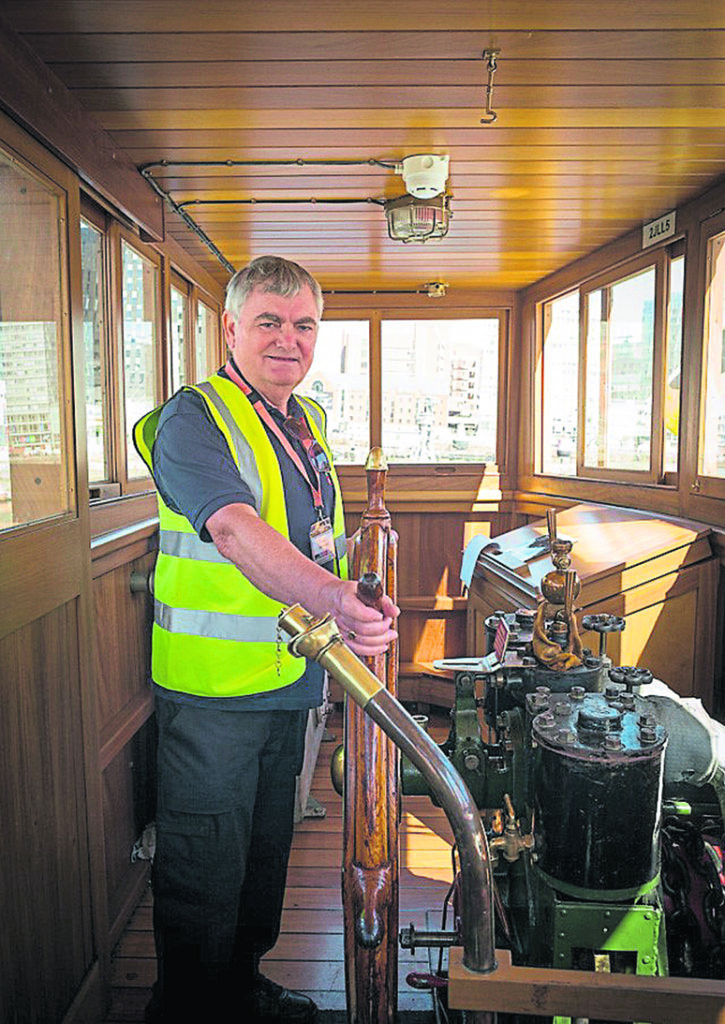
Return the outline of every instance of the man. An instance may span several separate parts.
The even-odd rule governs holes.
[[[322,308],[321,287],[302,267],[276,257],[260,257],[236,274],[229,283],[222,323],[230,357],[225,367],[201,384],[183,389],[135,425],[136,445],[153,472],[159,495],[160,541],[154,585],[155,607],[152,666],[159,730],[157,842],[154,866],[154,918],[159,974],[147,1020],[313,1021],[317,1008],[304,994],[286,991],[260,975],[259,962],[278,937],[292,829],[295,779],[301,768],[307,712],[322,700],[322,670],[290,656],[276,626],[280,608],[298,602],[315,615],[332,613],[352,649],[360,655],[380,654],[397,635],[392,626],[399,609],[386,597],[381,614],[358,601],[355,582],[348,581],[342,500],[324,434],[324,411],[315,403],[292,394],[311,366]]]

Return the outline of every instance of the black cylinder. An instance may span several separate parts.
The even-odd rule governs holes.
[[[535,745],[533,778],[537,864],[551,882],[576,895],[581,891],[613,894],[612,899],[647,887],[659,876],[661,796],[666,733],[657,722],[647,700],[614,692],[607,695],[591,693],[552,701],[548,710],[536,717],[532,724],[532,739]]]

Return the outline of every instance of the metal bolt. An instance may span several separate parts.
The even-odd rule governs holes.
[[[612,750],[619,750],[622,746],[622,742],[620,738],[615,735],[611,734],[604,737],[604,745],[605,749]]]
[[[569,695],[571,699],[576,701],[583,700],[586,692],[583,686],[575,686],[571,688]]]
[[[473,771],[478,769],[480,765],[480,760],[477,754],[467,754],[464,758],[464,765],[467,770]]]
[[[538,717],[538,721],[539,727],[543,729],[548,729],[553,728],[555,724],[555,720],[553,715],[551,712],[547,712]]]
[[[570,706],[567,702],[563,701],[559,701],[553,705],[553,711],[555,715],[560,716],[568,716],[570,710]]]

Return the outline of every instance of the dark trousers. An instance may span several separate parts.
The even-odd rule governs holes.
[[[295,781],[302,764],[307,711],[237,712],[194,707],[161,699],[156,701],[159,730],[157,841],[153,870],[154,925],[159,973],[153,1003],[164,1019],[237,1019],[250,993],[260,958],[277,942],[293,826]]]

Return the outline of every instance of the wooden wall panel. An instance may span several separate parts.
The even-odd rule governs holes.
[[[130,593],[130,576],[132,571],[149,572],[155,561],[155,554],[150,553],[130,562],[125,562],[113,570],[95,579],[93,583],[96,641],[94,647],[94,676],[97,682],[99,725],[102,741],[113,727],[115,718],[140,695],[148,696],[149,688],[151,600],[150,595]]]
[[[103,772],[104,825],[108,890],[108,912],[112,935],[115,940],[137,901],[139,887],[143,885],[148,874],[149,863],[145,861],[131,863],[131,854],[135,841],[155,816],[155,757],[156,731],[153,719],[146,722]]]
[[[96,944],[92,926],[88,828],[85,791],[79,679],[79,627],[77,601],[73,600],[0,640],[1,689],[0,694],[0,806],[2,810],[2,868],[0,948],[0,1001],[4,1021],[60,1021],[94,960]]]

